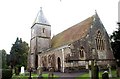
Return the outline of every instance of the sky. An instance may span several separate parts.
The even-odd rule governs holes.
[[[0,40],[0,49],[5,49],[7,53],[9,53],[11,48],[15,41],[17,37],[22,38],[22,40],[28,42],[26,43],[30,44],[31,32],[31,28],[39,10],[41,6],[44,14],[44,15],[47,19],[51,25],[52,36],[57,34],[70,27],[78,23],[95,14],[95,10],[96,10],[103,24],[109,35],[111,35],[113,31],[115,31],[117,27],[118,27],[116,23],[118,22],[118,1],[120,0],[0,0]]]

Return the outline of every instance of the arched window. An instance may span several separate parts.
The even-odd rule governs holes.
[[[95,38],[97,50],[104,50],[105,49],[104,42],[102,35],[100,31],[98,31],[96,35],[96,40]]]
[[[83,47],[81,47],[79,52],[79,56],[80,58],[84,58],[84,54],[85,52]]]

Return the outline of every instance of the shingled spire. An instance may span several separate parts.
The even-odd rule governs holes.
[[[50,25],[46,18],[45,17],[42,10],[42,7],[40,7],[40,11],[39,11],[35,20],[33,24],[38,23],[48,25]]]

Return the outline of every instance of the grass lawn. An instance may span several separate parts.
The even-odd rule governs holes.
[[[86,74],[83,74],[76,78],[77,79],[89,79],[89,73],[84,73]],[[113,78],[111,79],[120,79],[120,78],[116,78],[116,71],[114,70],[112,70],[112,76]],[[99,79],[102,79],[102,76],[103,72],[101,72],[103,71],[99,72]]]
[[[19,76],[14,75],[13,74],[12,79],[28,79],[29,76],[17,75]],[[48,79],[48,74],[42,74],[43,79]],[[36,74],[32,74],[32,79],[37,79],[38,75]],[[55,75],[54,74],[54,79],[57,79],[59,77]]]

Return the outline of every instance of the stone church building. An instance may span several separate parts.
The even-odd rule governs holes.
[[[41,67],[45,69],[43,70],[47,70],[49,67],[53,67],[55,71],[59,71],[64,72],[68,71],[70,67],[77,67],[77,68],[81,67],[85,68],[87,64],[88,64],[86,60],[96,59],[99,66],[105,66],[108,64],[113,65],[113,62],[111,61],[107,61],[110,59],[114,59],[110,43],[109,37],[99,17],[97,13],[81,22],[74,25],[60,33],[56,35],[51,38],[51,26],[45,17],[43,13],[42,9],[41,9],[38,14],[31,28],[31,33],[30,48],[30,52],[28,56],[29,57],[28,61],[29,65],[29,67],[36,68]],[[69,60],[74,60],[69,62],[68,62]],[[78,61],[73,61],[75,60],[80,60]]]

